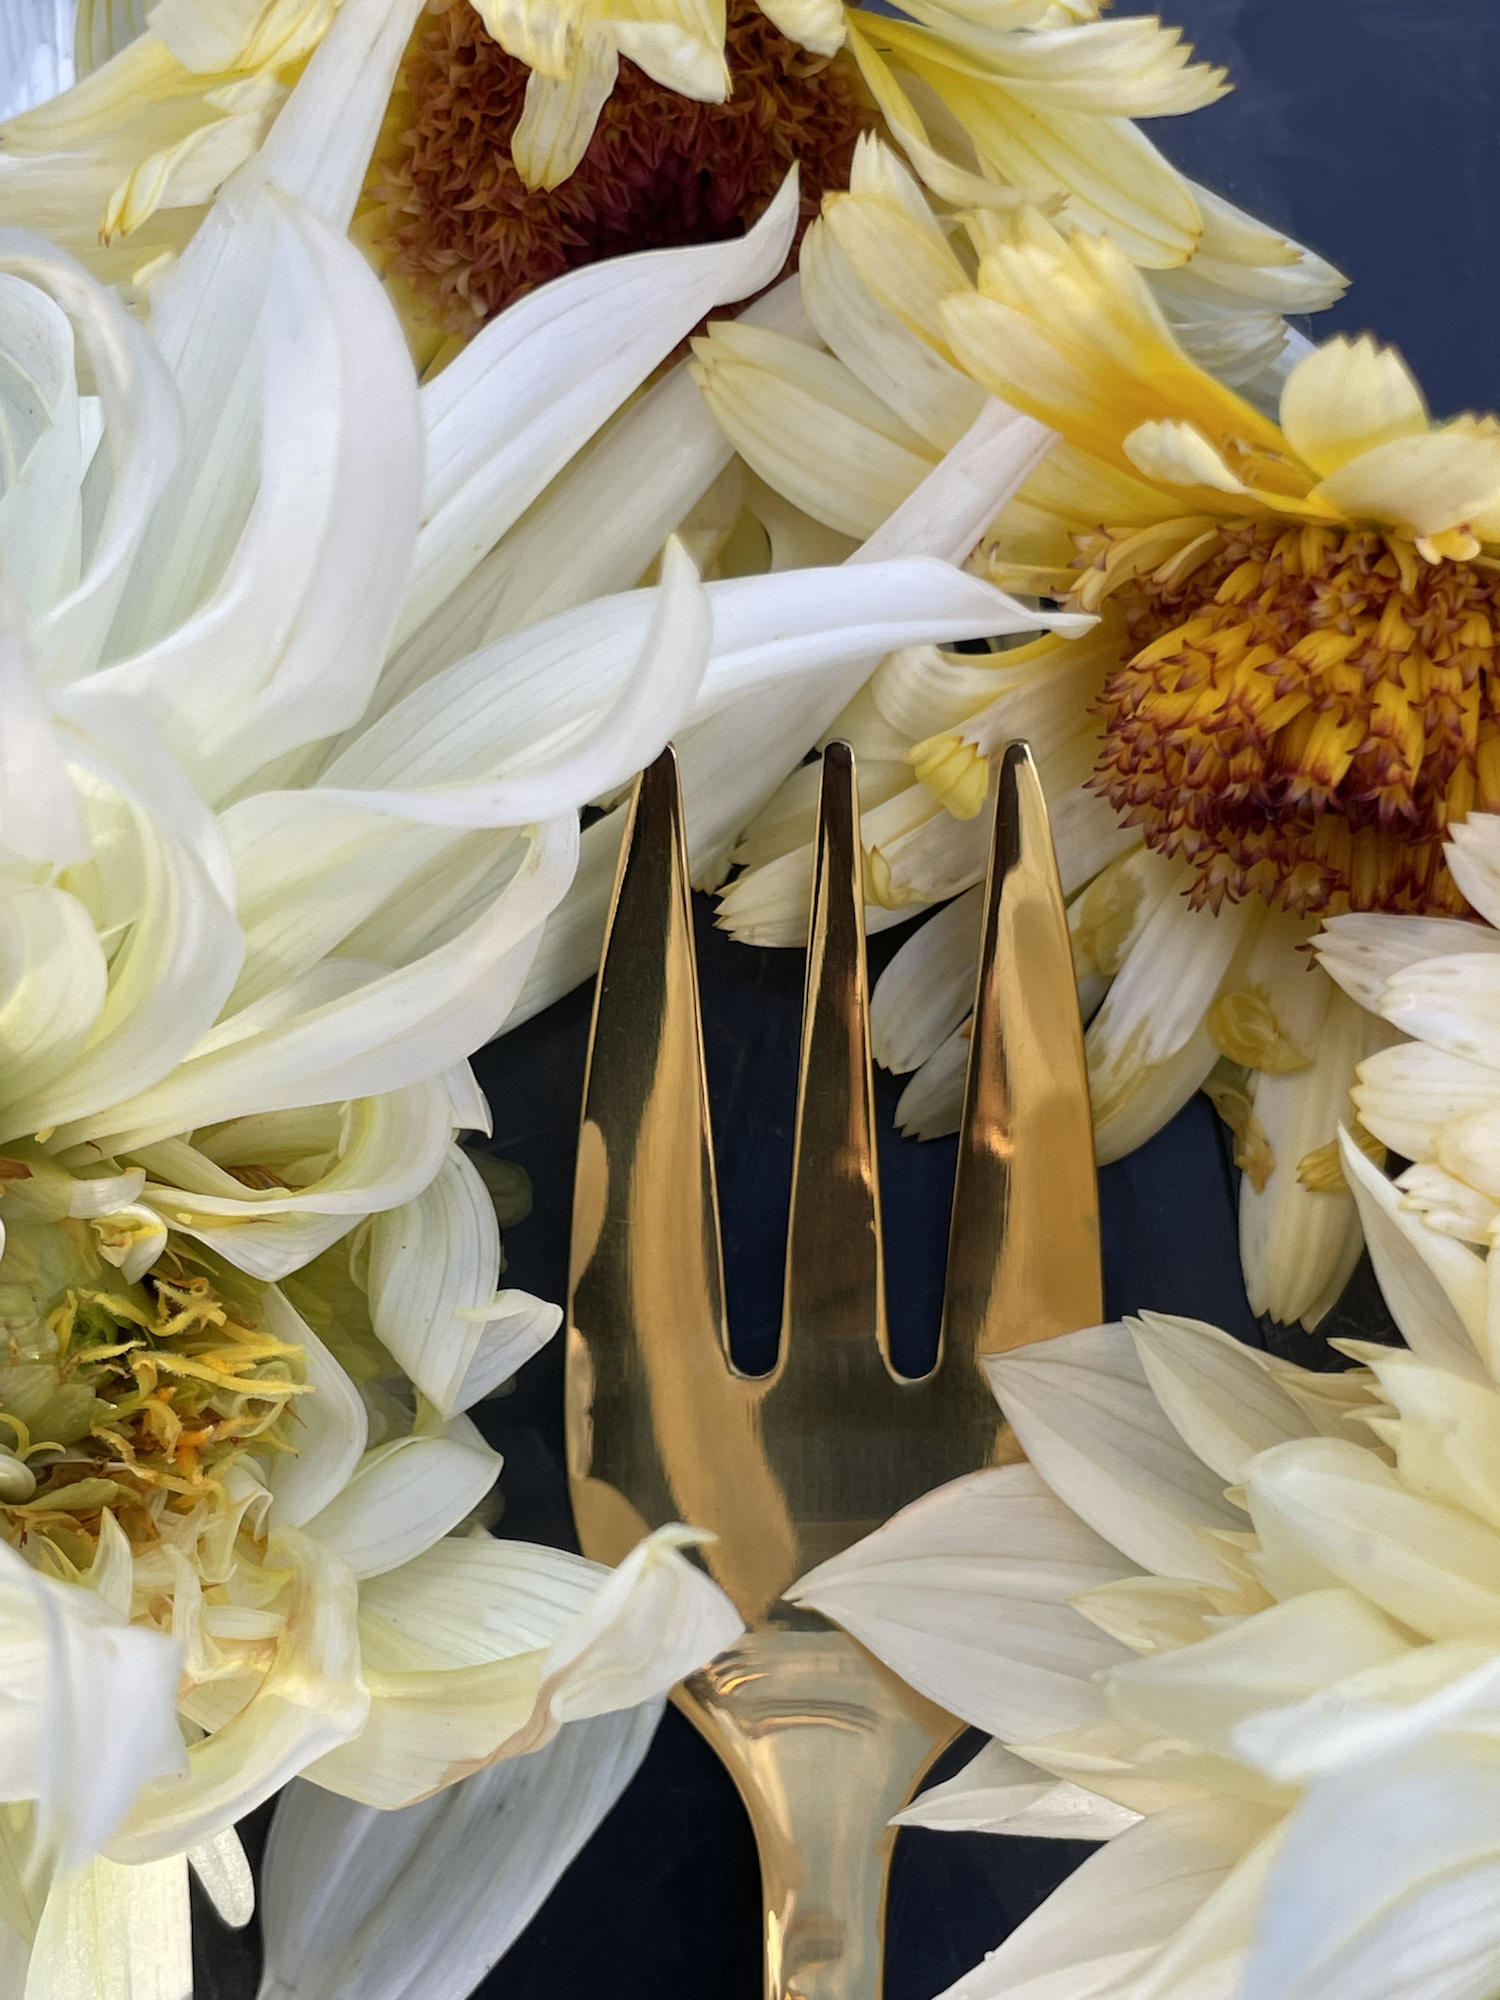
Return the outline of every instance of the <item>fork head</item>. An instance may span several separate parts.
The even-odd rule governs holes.
[[[1025,745],[1012,745],[1001,762],[938,1362],[925,1378],[901,1378],[888,1354],[862,908],[860,817],[853,754],[835,743],[824,754],[814,871],[782,1332],[776,1368],[762,1378],[741,1375],[730,1357],[680,792],[671,750],[640,777],[627,825],[595,999],[576,1178],[568,1327],[567,1435],[573,1502],[585,1553],[613,1564],[656,1524],[682,1519],[718,1537],[704,1552],[710,1570],[750,1624],[763,1619],[789,1583],[931,1488],[1004,1455],[1001,1420],[981,1367],[983,1355],[1098,1321],[1101,1311],[1092,1131],[1069,941],[1040,784]]]

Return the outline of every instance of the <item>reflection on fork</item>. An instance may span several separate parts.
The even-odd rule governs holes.
[[[939,1357],[921,1380],[899,1377],[889,1358],[864,948],[857,779],[847,745],[825,750],[810,929],[783,1319],[777,1366],[762,1378],[741,1375],[730,1356],[682,816],[675,763],[670,750],[640,778],[624,843],[595,1002],[577,1167],[568,1331],[568,1451],[573,1502],[584,1551],[613,1564],[655,1525],[682,1519],[717,1536],[703,1555],[750,1628],[740,1643],[682,1686],[676,1698],[733,1774],[754,1825],[762,1863],[767,2000],[876,2000],[891,1819],[960,1724],[912,1691],[831,1623],[783,1600],[791,1583],[934,1486],[1012,1455],[978,1357],[1095,1322],[1102,1316],[1091,1118],[1067,930],[1039,782],[1025,745],[1011,745],[1001,764]]]

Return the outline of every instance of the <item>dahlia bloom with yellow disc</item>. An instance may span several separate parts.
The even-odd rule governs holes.
[[[969,217],[968,239],[951,237],[890,153],[863,146],[850,194],[831,198],[801,253],[802,296],[831,353],[818,355],[767,330],[716,325],[698,345],[699,377],[712,409],[757,475],[841,532],[869,531],[992,394],[1056,441],[980,542],[970,566],[1014,588],[1098,614],[1092,633],[980,658],[920,650],[886,662],[837,727],[866,754],[871,899],[894,914],[963,889],[982,872],[990,757],[1014,733],[1034,740],[1049,793],[1084,994],[1101,1158],[1130,1151],[1208,1081],[1238,1135],[1246,1276],[1256,1310],[1315,1322],[1348,1275],[1360,1238],[1331,1146],[1357,1062],[1392,1036],[1319,974],[1304,947],[1324,917],[1343,910],[1459,911],[1466,907],[1442,856],[1447,826],[1500,801],[1500,745],[1491,682],[1500,509],[1500,429],[1487,417],[1435,424],[1399,357],[1368,340],[1336,339],[1305,355],[1285,378],[1280,425],[1184,355],[1141,276],[1107,238],[1062,233],[1036,211]],[[956,1121],[976,914],[973,897],[919,932],[889,968],[875,998],[878,1051],[893,1068],[920,1070],[902,1110],[910,1128],[939,1131]],[[791,942],[793,882],[806,863],[796,776],[739,850],[749,869],[725,895],[724,921],[749,939]]]
[[[1156,19],[1100,20],[1094,0],[1004,0],[1002,5],[914,5],[902,21],[823,0],[634,0],[627,7],[590,0],[387,0],[388,31],[405,50],[366,177],[355,233],[389,283],[423,364],[439,363],[529,286],[591,261],[632,250],[734,237],[760,218],[793,163],[802,167],[804,222],[825,192],[847,185],[851,149],[862,130],[888,132],[942,197],[1006,208],[1024,195],[1115,236],[1158,282],[1164,306],[1206,355],[1254,374],[1284,346],[1283,312],[1313,310],[1337,297],[1343,281],[1320,260],[1182,178],[1131,121],[1205,107],[1224,93],[1224,79]],[[146,288],[191,236],[225,177],[254,154],[336,13],[337,0],[156,0],[82,0],[74,40],[77,85],[0,128],[0,217],[42,227],[111,279]],[[48,16],[52,0],[16,0],[26,13]]]
[[[1031,618],[946,562],[893,562],[703,586],[681,545],[602,549],[587,535],[538,573],[525,560],[560,524],[559,472],[719,297],[761,286],[785,258],[793,199],[748,239],[601,266],[520,302],[421,393],[396,318],[345,231],[400,45],[382,50],[383,7],[349,0],[261,152],[231,185],[154,301],[149,333],[60,250],[19,231],[0,236],[0,553],[10,580],[0,604],[6,755],[0,762],[0,1215],[10,1360],[0,1372],[0,1474],[10,1795],[0,1859],[0,1948],[31,2000],[89,2000],[125,1977],[186,1990],[186,1854],[230,1913],[247,1909],[233,1821],[299,1771],[381,1819],[365,1850],[411,1838],[400,1808],[475,1772],[476,1795],[424,1818],[424,1851],[463,1858],[454,1882],[484,1880],[500,1759],[544,1747],[519,1784],[549,1832],[509,1858],[522,1908],[610,1804],[650,1737],[639,1707],[724,1644],[738,1623],[665,1535],[618,1571],[456,1533],[483,1504],[499,1465],[463,1414],[555,1330],[557,1308],[502,1291],[494,1209],[454,1134],[487,1121],[466,1058],[513,1006],[580,855],[579,806],[618,789],[667,735],[910,638]],[[417,1961],[452,1938],[433,1899],[403,1890],[385,1899]],[[480,1971],[497,1949],[494,1912],[473,1897],[465,1934]],[[589,1721],[591,1757],[548,1742],[569,1719]],[[612,597],[594,595],[610,561],[631,564]],[[659,553],[659,583],[623,591]],[[661,519],[643,493],[636,533]]]
[[[1019,1349],[986,1365],[1029,1460],[940,1488],[796,1586],[797,1599],[836,1620],[922,1691],[995,1738],[967,1768],[900,1814],[901,1824],[1107,1843],[949,1993],[948,2000],[1040,2000],[1086,1994],[1117,2000],[1395,2000],[1479,2000],[1500,1984],[1500,1765],[1495,1732],[1500,1670],[1500,1392],[1495,1385],[1500,1316],[1494,1272],[1474,1249],[1429,1230],[1347,1138],[1344,1167],[1356,1188],[1378,1277],[1408,1348],[1339,1342],[1352,1370],[1320,1374],[1255,1351],[1202,1323],[1153,1314]]]

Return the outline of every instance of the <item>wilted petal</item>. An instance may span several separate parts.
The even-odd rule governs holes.
[[[368,1726],[358,1742],[321,1759],[310,1775],[333,1791],[378,1807],[406,1806],[502,1758],[521,1756],[549,1742],[562,1724],[651,1700],[734,1642],[744,1627],[726,1597],[676,1551],[698,1532],[671,1526],[646,1539],[613,1573],[555,1551],[510,1548],[484,1539],[444,1541],[410,1564],[364,1586],[362,1620],[372,1702]]]
[[[108,1849],[113,1857],[140,1863],[182,1853],[245,1815],[330,1748],[357,1735],[369,1710],[369,1696],[360,1673],[356,1583],[346,1564],[330,1550],[296,1530],[284,1527],[271,1535],[270,1561],[288,1566],[290,1600],[272,1664],[246,1707],[188,1751],[189,1776],[148,1785]]]

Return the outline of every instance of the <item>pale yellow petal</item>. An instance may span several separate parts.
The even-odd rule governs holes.
[[[618,71],[618,55],[613,42],[601,34],[585,38],[569,75],[559,80],[534,70],[527,83],[523,112],[512,138],[512,158],[518,173],[529,188],[550,190],[566,180],[578,165],[592,137],[599,115],[613,90]]]
[[[1500,505],[1500,436],[1471,432],[1456,427],[1415,436],[1397,436],[1356,455],[1314,487],[1308,498],[1346,516],[1400,526],[1420,537],[1436,536]]]
[[[1320,475],[1329,475],[1366,450],[1394,439],[1423,435],[1428,429],[1428,416],[1421,390],[1395,349],[1377,346],[1369,334],[1352,341],[1341,335],[1312,350],[1290,373],[1281,394],[1280,413],[1282,428],[1293,449]]]
[[[761,10],[783,34],[800,45],[817,53],[832,56],[843,44],[845,33],[845,10],[840,0],[760,0]]]
[[[1261,490],[1295,493],[1306,487],[1305,475],[1288,459],[1280,432],[1248,404],[1196,367],[1178,345],[1144,279],[1114,243],[1078,232],[1066,239],[1035,214],[1022,214],[1011,242],[996,244],[981,261],[978,292],[945,299],[940,312],[957,358],[994,394],[1061,430],[1069,441],[1124,472],[1135,473],[1123,441],[1141,425],[1172,417],[1195,425],[1245,482]]]

